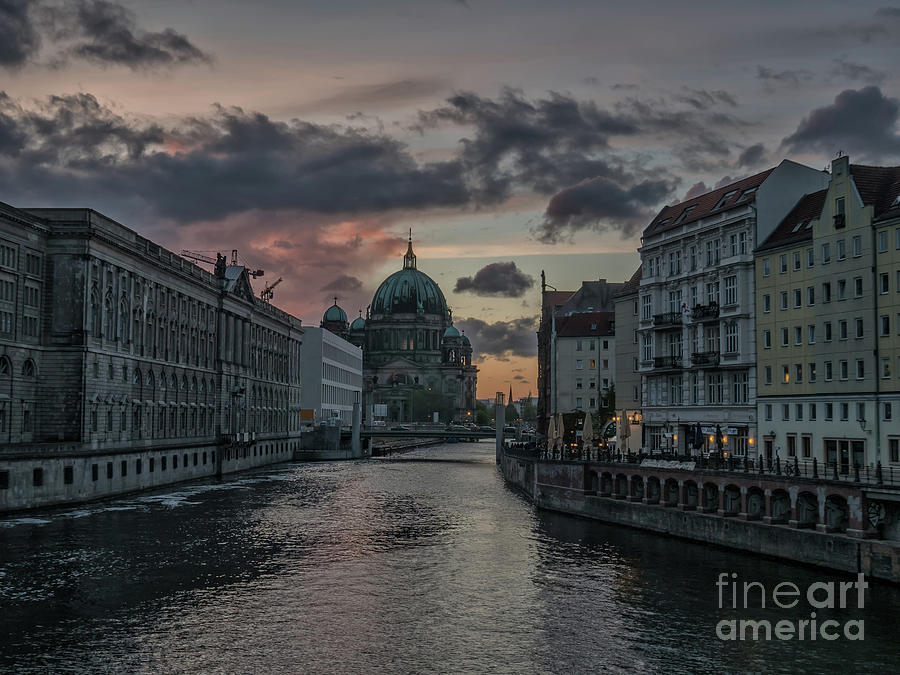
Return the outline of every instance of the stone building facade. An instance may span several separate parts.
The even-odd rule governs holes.
[[[637,270],[614,297],[616,342],[615,343],[615,385],[617,413],[617,428],[616,441],[618,450],[626,453],[639,450],[641,446],[641,425],[642,419],[641,398],[641,376],[639,372],[639,339],[638,335],[639,313],[639,302],[638,293],[643,269],[639,266]]]
[[[17,209],[0,204],[0,500],[0,510],[87,499],[208,475],[213,475],[289,458],[299,435],[301,326],[299,320],[255,297],[246,268],[226,265],[222,257],[213,274],[166,250],[124,226],[90,209]]]

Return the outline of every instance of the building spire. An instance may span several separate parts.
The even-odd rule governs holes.
[[[408,248],[406,253],[404,257],[403,269],[416,269],[416,257],[413,251],[412,242],[411,229],[410,227],[409,233]]]

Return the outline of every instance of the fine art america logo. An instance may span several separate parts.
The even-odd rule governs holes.
[[[716,582],[719,610],[752,611],[756,613],[760,610],[773,613],[772,618],[760,619],[741,618],[720,620],[716,626],[716,636],[723,641],[750,640],[837,640],[841,638],[857,641],[864,640],[864,620],[857,618],[841,620],[819,616],[818,610],[863,610],[865,606],[865,592],[869,585],[860,572],[856,581],[817,581],[803,589],[793,582],[783,581],[769,589],[761,581],[739,582],[737,573],[721,572]],[[803,618],[778,617],[773,614],[783,610],[792,610],[791,615],[808,607],[810,612]]]

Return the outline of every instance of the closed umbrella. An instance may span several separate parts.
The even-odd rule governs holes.
[[[585,416],[583,431],[583,446],[588,457],[590,457],[590,453],[593,435],[592,420],[591,412],[587,412]]]
[[[551,416],[548,426],[547,433],[547,448],[548,452],[552,452],[555,446],[556,438],[556,428],[555,417]]]
[[[564,435],[565,430],[564,423],[564,419],[562,413],[559,413],[558,416],[557,435],[562,452],[565,446]]]

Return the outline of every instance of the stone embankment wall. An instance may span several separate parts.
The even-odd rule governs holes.
[[[879,538],[893,535],[900,510],[900,491],[820,481],[794,481],[738,473],[694,472],[642,467],[636,464],[539,460],[502,453],[500,461],[503,478],[526,494],[538,507],[692,540],[852,573],[859,573],[900,584],[900,542]]]

